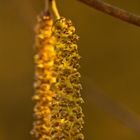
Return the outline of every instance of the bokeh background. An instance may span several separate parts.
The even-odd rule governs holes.
[[[83,108],[85,115],[85,126],[84,130],[85,136],[85,140],[140,140],[140,28],[121,21],[93,9],[75,0],[59,0],[58,4],[61,15],[71,18],[77,29],[77,33],[80,37],[79,46],[79,50],[82,57],[81,62],[81,70],[83,87],[82,94],[85,101]],[[32,139],[29,133],[32,127],[32,117],[33,103],[31,99],[33,92],[34,66],[33,59],[33,54],[34,34],[33,30],[36,20],[36,15],[40,13],[44,8],[44,0],[25,0],[21,1],[17,0],[0,0],[0,140],[30,140]],[[107,1],[125,9],[136,13],[140,15],[140,0],[109,0]]]

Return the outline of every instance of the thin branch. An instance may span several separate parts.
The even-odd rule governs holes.
[[[54,19],[59,19],[60,17],[57,7],[56,2],[55,0],[46,0],[46,4],[48,4],[48,6],[47,6],[49,9],[49,11]]]
[[[133,24],[137,26],[140,26],[140,16],[134,14],[130,12],[123,9],[121,9],[117,7],[107,3],[101,0],[77,0],[84,3],[85,4],[94,8],[107,14],[120,19],[127,22],[131,24]]]

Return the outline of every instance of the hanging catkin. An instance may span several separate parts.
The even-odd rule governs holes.
[[[79,67],[79,61],[80,57],[78,53],[78,48],[77,43],[78,37],[75,33],[75,28],[70,20],[63,18],[63,17],[57,20],[53,23],[52,19],[48,15],[44,14],[39,16],[36,30],[36,36],[35,49],[36,47],[35,62],[36,66],[35,71],[35,85],[34,83],[35,90],[35,94],[33,98],[36,102],[34,110],[34,121],[32,133],[38,140],[84,140],[84,137],[82,133],[83,123],[83,115],[81,105],[83,102],[80,92],[81,88],[80,79],[80,74],[78,71]]]
[[[34,86],[35,90],[35,94],[32,99],[36,101],[36,104],[34,110],[34,116],[35,120],[33,126],[32,134],[34,134],[34,136],[40,140],[49,140],[51,137],[51,111],[52,113],[51,107],[52,99],[55,95],[57,93],[54,93],[51,89],[52,86],[55,82],[56,84],[56,75],[54,69],[53,71],[54,67],[55,52],[53,43],[55,42],[54,38],[52,35],[52,28],[53,22],[49,15],[44,15],[44,14],[38,17],[38,22],[36,28],[36,32],[35,49],[36,53],[34,58],[36,67],[35,68],[35,81]]]

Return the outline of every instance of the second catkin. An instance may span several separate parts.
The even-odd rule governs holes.
[[[35,85],[35,94],[33,98],[36,102],[34,110],[35,121],[34,121],[32,133],[38,140],[84,140],[84,136],[82,133],[83,123],[84,125],[83,117],[84,117],[81,106],[83,100],[80,93],[81,89],[79,68],[80,67],[79,62],[80,57],[78,51],[77,41],[79,38],[75,33],[75,28],[72,24],[71,20],[62,17],[53,23],[49,16],[44,15],[39,17],[37,29],[36,48],[35,62],[36,66]]]

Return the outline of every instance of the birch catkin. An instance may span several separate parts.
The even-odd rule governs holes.
[[[80,92],[81,88],[80,79],[80,73],[78,72],[79,66],[80,68],[79,61],[80,57],[78,53],[78,48],[77,43],[78,37],[75,33],[75,29],[70,20],[63,18],[63,17],[57,20],[53,23],[52,19],[47,15],[43,15],[38,18],[38,22],[36,30],[36,43],[35,47],[36,49],[35,62],[36,66],[35,79],[35,94],[33,98],[36,102],[34,110],[34,116],[35,120],[33,126],[32,134],[39,140],[84,140],[84,137],[82,133],[83,123],[84,123],[83,119],[83,115],[81,105],[83,102]]]

